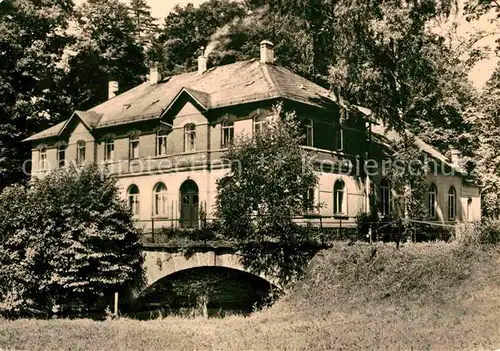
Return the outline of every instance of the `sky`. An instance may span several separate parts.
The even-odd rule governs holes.
[[[190,2],[197,6],[204,2],[206,0],[147,0],[154,17],[160,19],[159,23],[163,23],[162,18],[166,16],[175,6],[177,4],[184,6]],[[499,59],[492,57],[491,59],[480,62],[470,73],[469,77],[476,87],[481,87],[486,81],[492,73]],[[459,33],[465,37],[467,37],[470,33],[482,30],[492,30],[492,24],[486,19],[469,23],[466,21],[462,15],[458,15],[453,19],[458,23]],[[497,37],[491,36],[484,39],[476,45],[482,46],[485,45],[494,45]],[[86,0],[74,0],[75,4],[79,5]],[[463,0],[459,0],[459,7],[463,8]],[[126,3],[130,0],[120,0]]]
[[[177,4],[184,6],[190,2],[194,4],[195,6],[201,4],[205,0],[146,0],[151,8],[152,15],[157,18],[162,18],[166,16],[175,6]],[[74,0],[74,4],[79,5],[85,1],[83,0]],[[124,0],[120,0],[126,3],[129,1]]]

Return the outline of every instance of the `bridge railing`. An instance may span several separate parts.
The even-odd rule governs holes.
[[[315,216],[295,217],[292,221],[313,231],[313,236],[322,242],[329,242],[339,240],[369,240],[368,231],[368,226],[372,226],[372,240],[394,241],[403,239],[401,235],[412,235],[406,240],[419,241],[448,240],[455,232],[454,225],[429,222],[425,222],[418,231],[411,234],[404,232],[404,225],[402,221],[388,219],[381,222],[364,222],[364,228],[359,228],[355,217],[338,217],[314,215]],[[136,226],[142,230],[141,240],[142,244],[162,244],[183,245],[187,241],[205,245],[209,242],[216,242],[219,247],[224,240],[217,227],[217,218],[202,218],[197,221],[187,223],[178,218],[153,218],[136,221]]]
[[[218,240],[217,218],[209,218],[201,219],[196,222],[184,223],[178,218],[159,218],[153,217],[147,220],[136,220],[136,227],[142,230],[142,235],[141,239],[143,243],[166,243],[175,240],[186,240],[201,241],[205,242],[213,240]],[[341,218],[329,216],[313,216],[309,217],[301,217],[293,218],[292,221],[299,225],[304,226],[321,231],[322,235],[326,237],[337,238],[346,238],[356,234],[356,222],[355,218],[349,218],[345,217]]]

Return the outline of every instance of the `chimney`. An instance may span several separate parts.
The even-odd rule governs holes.
[[[451,163],[456,166],[459,167],[461,167],[462,156],[460,151],[455,149],[452,149],[451,152]]]
[[[119,87],[118,82],[116,81],[109,81],[108,86],[108,100],[116,96],[117,91],[118,93]]]
[[[260,62],[263,63],[274,63],[274,44],[267,40],[263,40],[260,44]]]
[[[150,85],[156,85],[161,80],[160,75],[158,69],[158,62],[154,62],[151,64],[149,78]]]
[[[202,55],[198,57],[198,74],[203,74],[207,69],[207,57],[206,57]]]

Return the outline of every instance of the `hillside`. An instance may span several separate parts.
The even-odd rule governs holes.
[[[273,307],[246,318],[237,316],[209,320],[172,317],[145,322],[123,319],[107,322],[94,322],[89,320],[19,321],[0,321],[0,348],[31,349],[257,349],[443,349],[500,349],[500,247],[480,248],[464,248],[454,244],[406,244],[398,251],[391,245],[377,244],[374,255],[369,245],[337,243],[332,249],[319,253],[311,264],[306,278]]]

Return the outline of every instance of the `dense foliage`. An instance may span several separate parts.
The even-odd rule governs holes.
[[[47,127],[51,118],[57,120],[71,108],[71,101],[64,93],[64,88],[59,85],[64,73],[58,64],[69,39],[64,33],[73,10],[72,0],[39,1],[9,0],[0,2],[0,160],[0,189],[16,180],[23,178],[22,169],[23,161],[29,158],[30,145],[23,145],[18,142],[35,131]]]
[[[240,136],[235,144],[231,146],[225,158],[231,166],[231,173],[218,184],[216,219],[220,218],[222,234],[228,239],[234,241],[243,259],[242,262],[250,271],[278,278],[282,285],[292,281],[301,275],[311,255],[311,251],[308,247],[313,239],[308,231],[292,222],[295,218],[314,206],[310,191],[316,187],[317,179],[310,157],[301,147],[302,136],[300,125],[292,113],[284,114],[278,106],[272,120],[267,121],[264,129],[253,138]]]
[[[79,304],[88,308],[105,305],[114,292],[128,292],[141,286],[143,277],[142,266],[143,259],[138,239],[139,233],[134,227],[128,208],[119,198],[118,190],[113,179],[94,165],[78,170],[72,167],[54,172],[39,180],[35,180],[28,186],[17,185],[6,188],[0,195],[0,308],[10,314],[22,314],[31,309],[49,313],[63,306]]]

